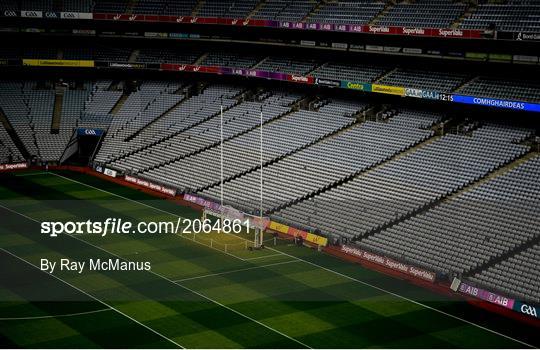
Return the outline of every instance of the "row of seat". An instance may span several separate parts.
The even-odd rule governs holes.
[[[369,0],[340,0],[336,1],[294,0],[267,0],[263,2],[259,0],[208,0],[201,2],[194,0],[138,0],[133,7],[128,0],[83,0],[39,1],[25,0],[21,1],[9,0],[1,0],[0,9],[15,11],[25,10],[44,11],[104,12],[110,13],[161,14],[187,16],[237,18],[249,18],[298,22],[302,21],[323,23],[372,24],[391,26],[449,28],[455,23],[459,23],[459,27],[465,29],[494,29],[519,32],[540,32],[540,6],[537,2],[511,1],[504,3],[481,3],[475,7],[467,7],[465,2],[446,0],[418,0],[414,2],[402,1],[391,7],[387,12],[383,12],[385,5],[383,1]],[[463,21],[459,20],[463,15]]]

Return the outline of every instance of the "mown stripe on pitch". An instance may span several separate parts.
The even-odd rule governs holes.
[[[393,287],[395,287],[395,284],[393,283],[389,284]],[[374,278],[374,281],[375,279],[378,283],[379,282],[378,278]],[[373,275],[376,277],[378,276]],[[307,252],[306,255],[307,257]],[[357,266],[356,268],[358,268]],[[427,292],[426,294],[428,294]]]
[[[139,291],[143,285],[146,292],[154,291],[154,294],[146,294],[146,297],[160,300],[161,297],[168,297],[173,299],[194,300],[199,299],[195,295],[188,291],[184,293],[179,293],[180,289],[176,288],[170,288],[170,292],[165,286],[159,286],[165,283],[163,279],[156,279],[149,283],[139,282],[136,286]],[[262,334],[268,334],[269,339],[274,339],[273,342],[280,342],[294,346],[299,346],[290,340],[264,328],[254,323],[248,322],[243,331],[236,334],[224,334],[224,336],[234,336],[233,340],[238,343],[242,344],[248,341],[251,335],[247,338],[246,334],[260,334],[256,337],[260,339]],[[88,246],[76,240],[70,241],[63,241],[61,245],[55,244],[56,240],[46,239],[43,244],[50,247],[50,249],[59,251],[66,255],[70,252],[82,252],[83,258],[87,252],[83,248]],[[131,274],[121,273],[113,273],[116,279],[120,280],[125,285],[133,286],[133,282],[129,283],[126,276]],[[123,294],[121,290],[115,289],[114,292],[107,295],[110,299]],[[177,325],[172,329],[161,331],[172,337],[175,335],[169,333],[177,331]],[[111,291],[100,292],[98,297],[103,299],[103,294]],[[115,305],[121,309],[121,303]],[[62,278],[68,278],[67,276],[61,275]],[[129,290],[126,286],[124,293]],[[278,340],[280,337],[287,340]],[[250,341],[250,345],[256,345]],[[161,295],[156,296],[156,292]],[[85,247],[78,247],[82,245]],[[78,244],[72,243],[77,242]]]

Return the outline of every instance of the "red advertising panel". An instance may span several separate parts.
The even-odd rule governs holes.
[[[27,163],[15,163],[13,164],[0,164],[0,171],[6,171],[23,169],[29,168]]]
[[[291,75],[287,75],[287,80],[289,81],[306,84],[314,84],[315,82],[315,81],[314,77],[308,76]]]

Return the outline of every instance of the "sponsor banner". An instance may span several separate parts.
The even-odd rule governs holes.
[[[463,294],[469,295],[480,299],[509,309],[513,309],[515,301],[514,299],[508,298],[477,287],[475,287],[466,283],[462,282],[460,285],[458,290]]]
[[[74,19],[95,19],[92,13],[69,12],[60,12],[60,18],[63,19],[73,20]],[[98,19],[100,18],[95,18]]]
[[[143,69],[147,68],[147,65],[143,63],[125,63],[113,62],[109,62],[108,65],[109,67],[114,68],[134,69]]]
[[[448,28],[446,29],[428,29],[430,32],[430,36],[448,38],[482,38],[484,31],[480,30],[465,30]]]
[[[175,64],[163,63],[159,65],[161,70],[172,71],[198,72],[201,73],[208,73],[223,74],[222,67],[206,66],[191,65],[179,64]]]
[[[389,258],[354,247],[345,245],[341,245],[341,251],[349,255],[355,256],[367,261],[372,262],[417,278],[419,278],[433,283],[436,279],[436,273],[403,263],[394,260]]]
[[[79,14],[75,12],[61,12],[60,15],[61,18],[64,19],[79,19]]]
[[[50,12],[46,11],[48,12],[44,12],[44,18],[51,19],[59,19],[61,14],[60,12]]]
[[[466,31],[458,29],[439,29],[433,31],[432,36],[456,38],[461,38],[466,37]]]
[[[332,31],[335,29],[335,25],[334,24],[326,23],[308,23],[305,25],[305,29],[312,30],[331,31]]]
[[[168,37],[168,33],[162,32],[145,32],[144,35],[144,37],[155,38],[166,38]]]
[[[424,51],[420,48],[403,48],[403,53],[414,54],[422,54],[423,52]]]
[[[405,95],[405,88],[403,87],[390,86],[377,84],[372,84],[371,87],[371,91],[374,92],[378,93],[394,95],[403,96]]]
[[[513,61],[512,60],[512,55],[508,54],[497,54],[491,53],[487,55],[490,61],[509,62]]]
[[[207,200],[203,198],[188,194],[184,194],[184,200],[194,203],[211,210],[215,212],[220,212],[221,206],[220,204]]]
[[[307,40],[301,40],[300,43],[300,45],[305,46],[314,46],[312,47],[316,46],[316,42],[315,41]]]
[[[18,17],[18,13],[16,11],[10,10],[5,10],[1,12],[2,17]]]
[[[28,164],[26,163],[15,163],[13,164],[0,164],[0,171],[6,171],[13,170],[24,169],[28,168]]]
[[[515,301],[514,303],[513,310],[526,315],[539,319],[540,317],[540,307],[539,307],[524,303],[520,301]]]
[[[466,52],[465,54],[465,58],[473,60],[479,60],[483,61],[487,60],[488,56],[488,54],[487,53],[473,52]]]
[[[450,94],[443,93],[436,91],[425,90],[413,88],[405,88],[405,96],[418,98],[427,99],[446,101],[452,101],[452,95]]]
[[[104,132],[105,131],[101,129],[83,128],[78,128],[77,131],[77,135],[80,136],[101,136]]]
[[[90,60],[67,60],[49,59],[45,60],[41,59],[23,59],[23,65],[28,66],[38,66],[61,67],[94,67],[94,61]]]
[[[365,45],[365,49],[369,51],[384,51],[384,47],[383,46],[375,45]]]
[[[283,21],[285,22],[280,22],[279,26],[280,28],[293,29],[306,29],[306,24],[301,22],[295,22]]]
[[[354,44],[350,44],[350,50],[353,51],[361,51],[365,50],[365,46],[363,45]]]
[[[334,24],[334,29],[332,30],[339,32],[348,32],[352,31],[350,27],[352,26],[345,24]],[[362,31],[362,26],[357,26],[355,27],[359,28],[360,32]]]
[[[93,19],[93,14],[91,13],[78,13],[79,19]]]
[[[168,33],[169,38],[184,39],[185,39],[189,38],[189,34],[185,33]]]
[[[270,225],[270,220],[265,217],[261,218],[256,216],[246,215],[240,211],[232,207],[228,206],[222,206],[219,204],[203,198],[189,194],[184,194],[183,198],[187,201],[197,204],[203,207],[214,215],[220,217],[223,215],[223,217],[232,220],[239,220],[242,222],[249,219],[249,224],[251,228],[265,229]]]
[[[274,231],[281,233],[286,234],[293,237],[300,237],[306,241],[315,244],[322,246],[326,246],[329,240],[325,237],[303,231],[274,221],[270,221],[268,228]]]
[[[277,222],[271,221],[269,224],[268,228],[277,232],[288,234],[289,230],[290,227],[288,226]]]
[[[446,52],[446,55],[452,57],[456,57],[463,58],[465,57],[465,53],[464,52],[456,51],[450,51]]]
[[[341,88],[363,91],[371,91],[372,87],[372,84],[368,83],[353,82],[349,81],[344,81],[342,80],[340,86],[341,84]]]
[[[515,34],[515,40],[521,41],[522,40],[536,41],[540,41],[540,33],[524,33],[520,32]]]
[[[520,55],[514,55],[513,57],[513,61],[518,62],[537,63],[539,62],[539,58],[538,56]]]
[[[310,233],[307,233],[305,239],[306,241],[322,246],[326,246],[328,242],[328,238],[324,237]]]
[[[287,75],[287,80],[290,81],[299,83],[310,84],[314,84],[315,82],[315,81],[314,77],[308,76],[308,77],[296,75]]]
[[[225,67],[212,67],[216,69],[218,74],[235,75],[242,75],[248,77],[265,78],[275,80],[289,80],[290,75],[288,74],[276,72],[258,71],[260,70],[245,69]],[[309,78],[313,79],[314,84],[314,78],[310,77]]]
[[[96,35],[96,31],[95,30],[87,29],[74,29],[72,30],[73,34],[84,35],[88,35],[92,36]]]
[[[117,177],[117,171],[107,168],[105,168],[103,172],[105,175],[115,178]]]
[[[269,78],[268,72],[253,70],[248,69],[244,69],[225,67],[221,67],[217,70],[219,74],[234,75],[240,75],[248,77],[252,77]]]
[[[383,49],[384,52],[388,52],[395,53],[399,52],[403,49],[400,47],[388,46],[384,46]]]
[[[476,97],[472,96],[456,95],[452,96],[453,101],[458,103],[478,105],[492,107],[519,110],[536,112],[540,112],[540,104],[517,101],[502,100],[490,98]]]
[[[348,44],[346,43],[339,43],[333,42],[332,44],[332,48],[340,49],[345,50],[348,48]]]
[[[452,282],[450,288],[452,291],[457,292],[459,288],[460,283],[461,285],[461,280],[455,277],[454,277]]]
[[[155,191],[163,193],[174,197],[176,194],[176,190],[172,188],[166,187],[158,184],[129,175],[125,175],[125,181],[139,185],[143,187],[145,187]]]
[[[286,233],[292,236],[296,237],[300,237],[305,240],[307,239],[308,233],[304,231],[291,227],[289,227]]]
[[[404,35],[423,36],[427,36],[431,34],[431,30],[424,28],[404,27],[400,27],[397,32],[400,34]]]
[[[21,13],[21,17],[36,18],[42,18],[43,16],[43,12],[41,11],[37,11],[29,10],[31,11],[25,10],[24,10],[19,13]]]
[[[92,18],[98,20],[127,21],[162,22],[175,23],[208,24],[214,24],[236,26],[247,26],[305,30],[332,31],[340,32],[383,34],[417,36],[448,37],[453,38],[481,38],[483,33],[481,30],[465,30],[448,28],[444,29],[405,27],[377,26],[345,24],[315,23],[309,23],[255,19],[240,19],[226,18],[179,16],[157,15],[94,13]],[[520,33],[515,35],[516,40],[537,40],[538,34]],[[83,18],[81,13],[78,18]]]
[[[397,28],[393,27],[385,26],[373,26],[367,25],[363,27],[363,32],[375,34],[397,34]]]
[[[103,173],[103,169],[102,166],[96,166],[95,169],[96,172]]]
[[[45,31],[45,29],[39,28],[21,28],[22,33],[23,32],[30,33],[44,33]]]
[[[325,79],[321,78],[317,78],[316,80],[316,84],[319,85],[331,87],[340,87],[341,83],[341,81],[337,80]]]

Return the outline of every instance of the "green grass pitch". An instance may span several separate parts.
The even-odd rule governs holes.
[[[433,347],[440,348],[520,348],[540,345],[535,329],[472,307],[462,301],[449,299],[401,281],[315,251],[281,242],[264,250],[251,252],[239,249],[227,253],[173,234],[153,235],[110,235],[103,237],[86,234],[53,238],[40,233],[40,221],[52,221],[121,218],[137,221],[176,220],[177,216],[199,218],[200,213],[90,176],[70,172],[42,173],[26,173],[0,175],[0,342],[3,347],[78,347],[164,348],[175,347],[198,348],[356,348],[372,347],[403,348]],[[152,271],[99,271],[45,273],[39,269],[40,258],[58,259],[67,257],[74,260],[120,258],[131,261],[151,260]]]

